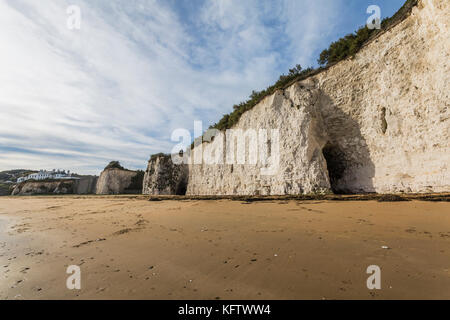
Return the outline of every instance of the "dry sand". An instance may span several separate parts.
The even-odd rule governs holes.
[[[444,202],[388,202],[284,201],[260,202],[248,204],[228,200],[206,201],[172,201],[150,202],[144,197],[88,197],[65,196],[61,197],[46,197],[0,198],[0,299],[355,299],[450,299],[450,205]],[[368,290],[366,286],[366,268],[370,265],[381,266],[382,290]],[[80,265],[82,290],[71,290],[66,289],[67,265]]]

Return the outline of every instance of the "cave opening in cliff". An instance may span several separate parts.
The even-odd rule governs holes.
[[[183,181],[179,183],[176,190],[176,195],[184,195],[182,196],[186,195],[187,191],[187,182]]]
[[[327,164],[327,167],[332,191],[336,194],[341,194],[346,192],[339,186],[339,181],[343,176],[346,168],[345,161],[345,156],[342,150],[336,145],[329,143],[323,148],[322,151]]]

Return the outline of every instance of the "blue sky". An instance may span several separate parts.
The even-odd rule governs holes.
[[[64,1],[1,0],[0,5],[0,71],[0,171],[15,168],[44,169],[62,168],[85,174],[98,174],[110,160],[120,160],[125,167],[143,170],[150,155],[159,152],[169,152],[176,143],[170,140],[171,134],[177,128],[193,129],[193,120],[202,120],[205,129],[231,111],[233,105],[246,99],[253,89],[260,90],[274,83],[279,76],[298,63],[305,67],[315,66],[319,53],[333,41],[365,24],[368,16],[365,9],[372,4],[380,6],[383,17],[390,16],[403,5],[404,0],[314,0],[280,0],[276,1],[250,0],[124,0]],[[81,10],[81,30],[67,29],[67,8],[76,4]]]

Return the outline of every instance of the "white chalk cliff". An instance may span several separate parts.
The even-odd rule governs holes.
[[[226,149],[235,144],[224,134],[216,136],[214,140],[191,150],[187,194],[194,195],[288,195],[329,192],[373,192],[384,193],[407,192],[450,192],[450,148],[449,144],[450,40],[449,24],[450,18],[450,0],[420,0],[407,18],[369,42],[353,57],[345,60],[307,79],[267,97],[252,109],[244,113],[233,129],[279,130],[279,150],[264,150],[280,166],[271,174],[266,174],[267,164],[227,164]],[[219,164],[194,164],[201,155],[219,155]],[[265,146],[270,149],[272,140]],[[220,153],[222,143],[226,148]]]
[[[171,155],[157,154],[159,155],[153,155],[149,161],[143,180],[143,194],[156,195],[184,195],[186,191],[188,172],[188,165],[176,165],[172,162]]]

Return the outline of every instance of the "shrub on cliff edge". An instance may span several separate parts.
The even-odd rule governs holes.
[[[125,168],[121,166],[119,161],[111,161],[105,168],[105,170],[110,169],[116,169],[125,170]]]
[[[363,46],[380,33],[386,31],[399,22],[403,21],[409,14],[413,7],[417,5],[418,0],[407,0],[404,4],[392,17],[383,19],[380,30],[375,29],[371,30],[366,27],[362,27],[355,32],[344,37],[334,42],[320,54],[318,61],[320,67],[316,69],[312,68],[308,68],[304,70],[298,65],[289,71],[288,75],[281,75],[278,81],[273,85],[259,92],[253,91],[248,100],[232,107],[234,110],[229,114],[224,115],[220,121],[210,127],[211,128],[223,131],[232,127],[238,122],[242,114],[251,109],[268,96],[276,92],[277,90],[284,89],[296,81],[300,81],[318,73],[340,61],[356,54]],[[195,145],[192,143],[191,148]]]

